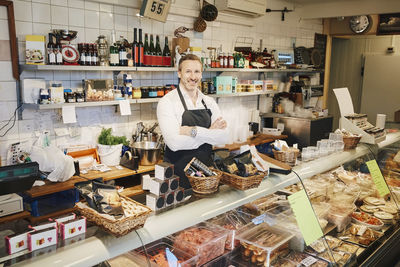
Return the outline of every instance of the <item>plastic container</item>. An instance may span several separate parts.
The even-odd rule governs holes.
[[[133,253],[130,252],[123,254],[111,259],[106,261],[106,263],[103,263],[98,266],[105,267],[119,267],[124,266],[135,267],[139,267],[148,266],[146,259],[140,255]],[[152,264],[148,267],[154,267],[158,265]]]
[[[242,259],[248,262],[253,266],[268,266],[279,256],[287,253],[289,246],[289,241],[294,235],[276,227],[272,227],[265,223],[262,223],[238,235],[237,238],[241,243],[241,253]]]
[[[256,216],[235,210],[234,211],[230,211],[226,213],[211,219],[208,222],[211,224],[227,229],[229,232],[226,241],[225,245],[225,249],[232,250],[240,245],[240,241],[235,240],[236,235],[242,232],[249,227],[249,224],[253,224],[251,220]]]
[[[35,198],[32,198],[27,195],[23,194],[24,210],[30,211],[31,215],[35,217],[43,216],[60,210],[69,209],[74,207],[75,203],[79,201],[79,192],[75,189],[67,190],[51,194]]]
[[[257,216],[262,214],[266,211],[277,206],[276,201],[280,200],[279,199],[279,196],[274,194],[270,194],[272,195],[265,196],[244,205],[243,207],[245,211]]]
[[[232,264],[232,260],[234,253],[235,252],[227,251],[226,253],[218,257],[203,265],[200,267],[227,267],[231,265]]]
[[[98,144],[98,152],[100,157],[101,163],[106,165],[109,166],[114,166],[119,165],[120,161],[120,157],[122,149],[123,144],[113,145],[104,145]]]
[[[174,234],[169,237],[173,240],[173,246],[191,255],[197,255],[198,257],[197,266],[204,264],[216,258],[224,253],[225,247],[225,243],[229,232],[225,229],[209,223],[203,222]]]
[[[176,257],[181,267],[193,267],[197,265],[197,256],[192,255],[185,252],[177,248],[173,247],[173,241],[167,238],[163,238],[145,246],[149,259],[152,264],[152,266],[169,267],[170,265],[167,259],[166,254],[167,249]],[[131,254],[142,260],[146,260],[146,255],[143,248],[138,248]]]

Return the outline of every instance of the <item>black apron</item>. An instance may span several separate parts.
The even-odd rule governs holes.
[[[174,166],[175,174],[180,177],[180,186],[186,189],[191,187],[190,183],[183,170],[185,167],[194,156],[204,163],[209,166],[212,164],[211,159],[212,145],[205,143],[196,149],[192,149],[184,150],[172,151],[167,145],[164,156],[164,160],[173,164]],[[203,99],[202,103],[205,109],[192,110],[188,110],[186,103],[179,87],[179,85],[177,89],[182,104],[184,108],[184,111],[182,115],[182,121],[181,126],[197,126],[207,128],[211,127],[211,118],[212,112],[207,107]]]

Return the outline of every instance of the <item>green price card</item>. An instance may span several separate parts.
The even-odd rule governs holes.
[[[295,217],[306,244],[309,245],[324,235],[321,229],[317,218],[313,211],[312,207],[307,197],[305,190],[300,191],[295,193],[289,196],[288,195],[288,200],[294,213]]]
[[[380,170],[376,160],[372,160],[367,162],[366,163],[372,177],[373,181],[375,184],[379,194],[381,197],[385,197],[386,195],[390,193],[389,189]]]

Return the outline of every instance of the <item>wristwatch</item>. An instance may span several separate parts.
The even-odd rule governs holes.
[[[191,132],[190,136],[194,138],[195,136],[196,138],[197,132],[197,127],[193,127],[191,128]]]

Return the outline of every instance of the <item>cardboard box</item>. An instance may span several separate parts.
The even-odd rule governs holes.
[[[60,231],[62,240],[64,240],[70,238],[86,233],[86,218],[82,217],[81,217],[69,221],[60,223]]]
[[[36,231],[28,233],[28,245],[29,251],[32,251],[40,249],[57,244],[58,236],[57,232],[57,228],[53,227],[53,228],[44,229],[39,231]]]
[[[232,93],[232,76],[216,76],[218,77],[214,77],[214,85],[216,89],[216,94],[228,94]]]
[[[9,236],[6,236],[5,239],[7,251],[7,253],[11,255],[12,254],[19,252],[28,248],[28,234],[29,232],[33,232],[35,230],[27,230],[26,232],[18,234],[14,234]]]
[[[30,64],[43,65],[45,64],[46,53],[45,48],[45,36],[39,35],[26,35],[26,45],[25,56],[26,64]]]

